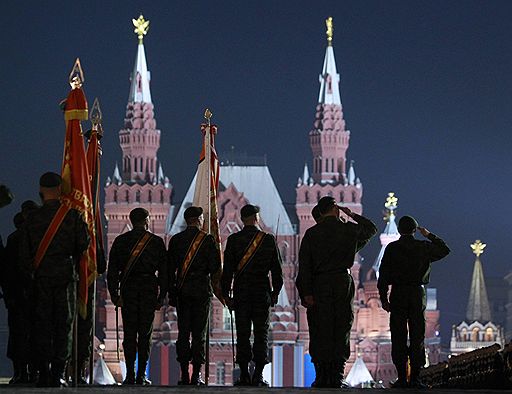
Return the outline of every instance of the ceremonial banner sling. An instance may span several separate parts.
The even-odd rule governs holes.
[[[119,288],[120,293],[123,287],[130,273],[141,254],[148,244],[152,237],[151,233],[146,232],[137,242],[131,251],[129,259],[126,265],[123,270],[123,274]]]
[[[199,231],[195,236],[188,250],[184,260],[181,268],[177,287],[179,291],[184,283],[187,273],[201,246],[206,237],[207,233],[203,231]]]
[[[252,259],[256,252],[258,250],[262,243],[266,234],[265,232],[258,231],[253,238],[247,248],[244,254],[237,267],[236,274],[234,280],[236,284],[237,279],[242,273]]]

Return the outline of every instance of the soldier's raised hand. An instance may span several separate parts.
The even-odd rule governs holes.
[[[428,230],[424,227],[418,226],[417,228],[418,230],[424,237],[428,237],[430,234],[429,230]]]
[[[340,206],[339,209],[346,215],[350,217],[354,216],[353,215],[353,213],[350,208],[349,208],[345,206]]]

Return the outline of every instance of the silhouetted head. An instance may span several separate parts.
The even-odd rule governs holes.
[[[257,206],[249,204],[248,204],[241,208],[241,209],[240,213],[242,221],[244,225],[256,225],[259,221],[259,216],[260,208]]]
[[[40,195],[43,201],[51,200],[55,199],[59,199],[61,195],[61,189],[62,179],[60,175],[56,173],[52,172],[45,172],[40,178],[39,184],[40,188]]]
[[[203,208],[201,207],[194,206],[190,206],[185,210],[184,214],[184,218],[187,224],[187,226],[197,226],[198,228],[202,228],[204,223]]]
[[[25,220],[25,219],[22,213],[20,212],[16,214],[13,219],[13,222],[16,228],[16,229],[20,229],[23,224]]]
[[[31,213],[36,210],[40,207],[35,201],[31,200],[25,200],[21,205],[21,212],[23,215],[24,219],[26,219],[30,214]]]
[[[335,199],[331,196],[324,196],[319,200],[317,205],[319,209],[319,211],[322,217],[328,216],[332,216],[339,217],[339,208]]]
[[[320,210],[317,204],[312,210],[311,213],[316,223],[320,223],[322,220],[322,213],[321,215]]]
[[[400,234],[405,235],[409,235],[414,234],[415,231],[418,226],[418,222],[411,216],[405,216],[401,217],[398,223],[398,230]]]
[[[148,228],[149,226],[149,213],[146,209],[138,207],[140,208],[138,208],[133,209],[130,213],[130,220],[133,227],[143,227]]]

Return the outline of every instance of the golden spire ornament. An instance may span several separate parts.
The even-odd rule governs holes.
[[[209,127],[211,124],[211,119],[213,115],[213,113],[209,110],[211,109],[206,108],[204,113],[204,117],[207,121]]]
[[[97,128],[102,122],[102,113],[98,98],[95,98],[90,114],[89,118],[93,126],[93,128]]]
[[[71,86],[72,89],[76,89],[81,87],[85,79],[84,78],[83,69],[82,71],[81,64],[79,58],[76,58],[74,65],[70,73],[69,78],[69,82]]]
[[[134,32],[137,34],[139,40],[139,44],[142,44],[144,35],[146,35],[149,29],[149,20],[145,20],[142,14],[141,14],[137,20],[133,19],[132,18],[132,22],[135,28]]]
[[[473,252],[477,257],[478,258],[483,252],[486,246],[486,244],[482,243],[481,240],[476,240],[475,243],[471,244],[470,247],[472,248]]]
[[[384,221],[388,222],[392,216],[395,216],[395,210],[397,209],[398,199],[395,195],[395,193],[393,192],[389,192],[384,205],[386,209],[384,213]]]
[[[334,30],[333,25],[333,19],[332,17],[328,17],[325,22],[326,24],[327,30],[326,32],[328,44],[330,46],[332,46],[333,30]]]

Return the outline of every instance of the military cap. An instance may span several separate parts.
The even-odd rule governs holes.
[[[133,225],[141,223],[148,217],[149,217],[149,213],[146,209],[138,207],[130,211],[130,220],[132,224]]]
[[[14,224],[17,229],[21,228],[21,225],[22,227],[24,221],[24,217],[22,213],[20,212],[19,212],[14,216],[13,221]]]
[[[311,213],[315,221],[317,222],[321,219],[322,215],[318,206],[317,204],[312,210]]]
[[[203,214],[203,208],[201,207],[191,206],[187,208],[184,213],[184,219],[187,220],[192,218],[196,218]]]
[[[31,200],[25,200],[21,205],[21,210],[23,213],[27,213],[37,209],[39,208],[39,206],[35,201]]]
[[[61,176],[53,172],[45,172],[40,178],[39,185],[42,187],[51,188],[56,187],[61,185],[62,181],[62,180]]]
[[[414,231],[418,226],[418,222],[411,216],[404,216],[400,218],[398,225],[398,230],[400,234],[412,234]]]
[[[242,219],[249,217],[256,214],[260,212],[260,208],[257,206],[249,204],[248,204],[241,208],[240,214]]]
[[[337,206],[336,200],[331,196],[324,196],[319,200],[317,205],[319,209],[320,214],[323,215],[327,213],[333,206]]]

